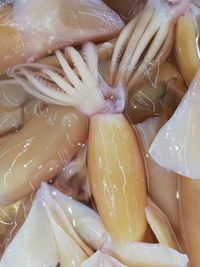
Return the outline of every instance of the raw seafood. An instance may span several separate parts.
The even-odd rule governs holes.
[[[27,100],[28,96],[28,95],[24,90],[22,87],[16,80],[10,79],[8,80],[4,79],[0,81],[0,104],[4,105],[3,106],[12,108],[13,107],[17,107],[21,105]]]
[[[177,251],[167,247],[160,244],[155,244],[141,243],[137,242],[135,243],[127,244],[127,246],[118,248],[118,254],[117,254],[120,261],[129,266],[133,267],[137,266],[138,267],[153,267],[157,266],[162,267],[188,267],[188,257],[184,254],[178,253]]]
[[[9,109],[11,108],[6,108],[0,105],[0,136],[16,130],[20,129],[23,124],[23,115],[22,108],[20,107]]]
[[[78,267],[82,261],[87,258],[87,255],[90,255],[91,251],[81,240],[71,226],[65,213],[57,200],[61,196],[59,192],[47,185],[43,184],[37,193],[31,209],[25,222],[18,232],[13,240],[6,249],[0,262],[0,267],[13,267],[14,265],[22,267],[43,267],[56,266],[58,262],[64,267]],[[20,252],[18,252],[18,248],[20,248]]]
[[[145,211],[148,223],[150,224],[151,228],[156,236],[159,243],[165,245],[174,249],[178,251],[180,251],[180,247],[177,240],[176,236],[170,224],[168,219],[164,213],[149,199],[148,198],[148,203],[146,208]]]
[[[124,216],[125,226],[122,230],[126,234],[120,236],[116,230],[117,221],[121,222],[120,213],[124,214],[126,205],[131,196],[130,192],[124,190],[125,186],[121,186],[125,192],[125,205],[122,197],[122,209],[119,209],[117,218],[113,223],[112,227],[108,227],[108,219],[99,212],[105,222],[106,229],[110,228],[108,234],[99,220],[88,218],[74,220],[74,216],[82,215],[79,208],[79,204],[74,205],[75,214],[72,207],[65,209],[66,199],[59,197],[59,200],[54,198],[54,193],[59,194],[53,190],[53,194],[45,193],[42,199],[45,206],[56,246],[56,255],[59,255],[59,261],[52,263],[56,266],[74,264],[74,259],[69,260],[66,253],[59,253],[68,247],[63,231],[56,225],[65,221],[62,216],[63,212],[68,215],[70,235],[78,232],[79,239],[76,234],[72,236],[76,244],[69,242],[69,248],[74,245],[79,255],[79,247],[88,257],[93,252],[82,243],[80,239],[95,250],[99,251],[87,260],[97,259],[103,264],[105,257],[109,262],[113,258],[112,264],[122,264],[117,260],[130,266],[187,266],[187,257],[160,244],[146,244],[131,242],[137,240],[146,241],[146,236],[148,229],[146,218],[160,243],[178,248],[175,239],[165,216],[151,205],[146,206],[146,216],[144,216],[144,203],[146,203],[145,176],[144,165],[135,131],[121,113],[124,109],[126,96],[124,92],[123,82],[112,88],[100,77],[97,67],[97,58],[95,48],[92,44],[86,44],[79,52],[72,47],[68,47],[62,52],[57,50],[56,55],[46,59],[41,63],[17,66],[9,73],[31,93],[46,102],[39,116],[43,116],[46,109],[51,108],[50,104],[63,105],[71,105],[91,118],[90,128],[95,120],[95,129],[89,131],[88,164],[91,175],[90,179],[91,183],[101,180],[101,174],[105,172],[113,189],[112,196],[118,196],[117,200],[121,199],[120,192],[118,195],[122,175],[119,175],[119,179],[114,179],[113,174],[123,173],[124,177],[129,178],[129,172],[131,168],[127,168],[128,157],[124,156],[123,150],[126,133],[129,138],[127,144],[134,140],[135,145],[132,152],[141,165],[132,181],[137,182],[137,176],[143,175],[143,186],[140,180],[133,189],[136,203],[143,216],[137,216],[138,212],[135,208],[135,220],[130,207],[131,219]],[[114,197],[109,201],[102,204],[98,192],[92,189],[97,208],[100,209],[107,202],[112,209],[109,215],[115,212],[115,206],[112,201]],[[171,35],[166,40],[162,53],[166,56],[171,44]],[[133,217],[136,231],[133,240],[131,236],[133,230],[129,231],[129,224]],[[103,151],[103,145],[98,147],[98,142],[94,139],[102,133],[98,140],[106,141],[106,147]],[[106,164],[102,167],[101,162],[97,167],[92,163],[100,159],[105,160]],[[91,138],[97,143],[96,148],[90,145]],[[117,130],[113,131],[113,121],[117,121]],[[28,116],[25,120],[25,125],[33,119]],[[171,116],[171,106],[167,101],[167,107]],[[147,65],[148,75],[152,75],[151,69]],[[111,164],[115,167],[104,169],[102,168]],[[97,153],[97,157],[90,157],[90,153]],[[33,222],[38,213],[34,212],[32,217]],[[112,151],[118,151],[122,151],[119,156]],[[109,159],[110,150],[113,154],[113,158]],[[137,82],[144,76],[139,74]],[[106,130],[112,128],[109,135]],[[102,151],[106,153],[100,158]],[[8,255],[7,249],[3,257]],[[176,106],[176,100],[171,104]],[[141,206],[140,199],[144,200]],[[51,184],[55,179],[53,175]],[[158,256],[160,250],[161,260]],[[119,141],[114,138],[119,136]],[[56,65],[53,64],[56,57]],[[95,228],[91,232],[91,226]],[[146,55],[142,54],[143,60]],[[90,170],[95,167],[96,171]],[[139,225],[142,217],[143,222]],[[138,197],[137,193],[142,193]],[[99,129],[98,124],[102,125]],[[108,188],[109,183],[105,184]],[[110,47],[112,52],[112,44]],[[127,150],[129,151],[131,144]],[[129,179],[127,181],[133,182]]]
[[[104,223],[114,242],[118,244],[123,244],[127,242],[142,241],[147,227],[144,211],[146,204],[146,186],[144,165],[139,146],[138,141],[133,129],[125,119],[122,114],[104,114],[102,115],[96,115],[91,118],[89,131],[88,152],[88,165],[90,178],[91,188],[98,211]]]
[[[82,47],[82,55],[72,47],[66,47],[65,52],[70,58],[76,68],[77,73],[70,67],[66,57],[60,51],[56,51],[56,55],[62,67],[62,71],[57,72],[47,66],[42,69],[41,66],[34,65],[22,66],[16,67],[11,74],[23,85],[25,89],[35,94],[40,98],[45,98],[47,102],[55,101],[56,104],[65,105],[72,105],[85,114],[91,116],[89,133],[88,150],[88,162],[90,181],[94,198],[99,212],[108,231],[116,242],[122,244],[126,242],[141,241],[145,233],[147,225],[144,210],[146,203],[146,187],[144,165],[136,135],[133,128],[132,128],[121,113],[123,111],[125,103],[125,94],[123,86],[112,88],[103,80],[98,71],[98,65],[97,50],[94,44],[88,43]],[[38,77],[35,73],[37,69],[46,75],[54,83],[51,87],[45,78]],[[120,234],[117,228],[113,228],[113,224],[116,219],[123,224]],[[122,197],[121,192],[121,186],[124,188],[123,201],[118,201],[118,197]],[[136,209],[131,209],[134,202]],[[120,209],[124,212],[122,216],[120,214]],[[112,135],[115,129],[117,135]],[[113,157],[108,157],[110,153]],[[106,175],[103,180],[102,175]],[[113,216],[112,224],[110,223]],[[102,145],[105,141],[106,145]],[[106,197],[110,195],[110,199]]]
[[[187,89],[185,84],[184,79],[180,73],[176,63],[173,59],[169,59],[165,62],[146,77],[138,88],[138,92],[136,93],[131,91],[128,98],[126,110],[127,115],[131,120],[135,124],[141,122],[150,117],[155,116],[162,115],[164,111],[170,117],[174,112],[178,105],[181,101]]]
[[[87,119],[75,110],[64,107],[49,106],[44,111],[41,116],[35,116],[27,122],[23,128],[18,132],[2,138],[0,144],[1,149],[0,158],[0,205],[7,205],[21,199],[35,190],[42,180],[49,180],[59,173],[65,165],[79,150],[82,145],[85,141],[87,134]]]
[[[200,236],[199,224],[200,218],[199,210],[200,204],[200,197],[199,199],[200,191],[200,181],[191,179],[184,177],[180,177],[179,182],[180,204],[181,213],[180,218],[180,226],[182,231],[182,235],[184,242],[184,249],[188,256],[192,267],[199,267],[200,265],[199,251],[200,247],[200,242],[199,244]]]
[[[191,83],[197,71],[200,67],[200,59],[198,39],[199,39],[199,34],[197,25],[199,22],[197,18],[195,19],[191,13],[189,13],[184,16],[180,17],[177,24],[176,33],[176,43],[175,41],[176,47],[175,45],[176,51],[176,58],[179,65],[181,71],[188,85]]]
[[[110,79],[112,84],[116,84],[123,80],[128,89],[131,89],[132,87],[137,88],[138,83],[154,66],[154,68],[161,64],[169,55],[173,47],[174,41],[174,32],[177,18],[184,12],[189,2],[188,0],[184,0],[172,7],[168,1],[158,0],[160,1],[149,0],[143,11],[138,14],[125,26],[119,36],[112,56],[110,70]]]
[[[91,266],[92,262],[111,264],[117,267],[124,267],[123,263],[126,262],[128,266],[150,267],[152,266],[169,267],[181,266],[179,267],[186,267],[188,261],[186,255],[181,254],[174,250],[158,244],[132,243],[122,247],[113,246],[108,234],[105,230],[98,215],[92,210],[79,202],[75,201],[61,193],[53,187],[46,184],[42,183],[35,197],[30,211],[27,218],[22,226],[16,234],[14,238],[5,250],[0,262],[0,267],[13,267],[13,264],[17,264],[17,266],[24,267],[30,266],[45,267],[54,266],[58,263],[64,267],[75,266],[73,267],[84,266]],[[89,247],[99,251],[92,255],[92,251]],[[20,246],[20,253],[17,252]],[[119,258],[122,260],[120,264]]]
[[[49,54],[56,49],[64,47],[71,44],[79,44],[90,40],[101,41],[110,38],[118,33],[124,24],[121,18],[113,11],[109,8],[100,0],[88,1],[90,0],[57,0],[59,1],[49,0],[47,6],[45,1],[39,0],[35,1],[29,0],[15,0],[12,9],[10,6],[6,7],[6,20],[3,14],[0,23],[0,34],[1,38],[0,49],[0,56],[1,60],[0,67],[0,72],[4,72],[9,68],[21,63],[28,61],[32,61],[39,57]],[[9,9],[9,15],[7,15],[7,9]],[[0,11],[4,14],[4,9]]]
[[[148,152],[150,146],[152,142],[159,130],[167,121],[167,117],[165,114],[159,117],[151,118],[141,123],[136,125],[137,132],[139,137],[142,150],[146,165],[147,170],[148,188],[148,193],[151,198],[164,213],[168,218],[176,234],[179,233],[179,205],[177,197],[178,185],[178,176],[177,174],[159,166],[151,157]]]
[[[200,69],[196,75],[188,91],[184,97],[182,101],[173,115],[169,121],[161,128],[150,147],[149,152],[152,158],[161,166],[184,176],[196,179],[200,179],[200,167],[199,163],[200,153],[200,144],[199,140],[200,130],[199,124],[200,108],[199,102],[200,96]]]

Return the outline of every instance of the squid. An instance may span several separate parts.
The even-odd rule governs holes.
[[[82,115],[78,112],[70,108],[51,106],[47,106],[39,116],[32,116],[27,122],[22,129],[17,132],[1,138],[0,143],[1,152],[0,153],[0,205],[7,205],[15,202],[23,198],[34,191],[40,184],[42,180],[50,180],[60,173],[62,169],[76,154],[84,143],[87,136],[87,131],[88,123],[87,118]]]
[[[175,234],[167,217],[149,198],[147,206],[145,209],[147,220],[156,237],[160,244],[167,245],[165,246],[170,247],[178,251],[180,251],[180,247]]]
[[[152,267],[150,266],[173,267],[177,266],[186,267],[188,262],[187,256],[160,244],[152,244],[136,242],[131,244],[124,250],[125,254],[120,253],[112,242],[109,234],[104,227],[102,221],[95,211],[65,195],[46,183],[42,183],[36,194],[26,220],[5,249],[0,262],[0,266],[6,266],[10,267],[14,264],[22,267],[33,266],[40,266],[47,267],[60,265],[64,267],[75,267],[98,266],[101,264],[108,264],[105,266],[126,267],[124,266]],[[164,232],[170,235],[170,230],[161,219],[160,226],[155,222],[154,230]],[[151,205],[147,207],[151,210]],[[128,253],[128,257],[126,259],[126,253]],[[40,241],[40,246],[37,245]],[[162,252],[163,257],[160,256]]]
[[[176,22],[179,16],[185,12],[190,1],[188,0],[179,1],[179,3],[174,2],[173,4],[169,1],[161,0],[157,1],[149,0],[146,5],[143,11],[138,13],[124,28],[121,32],[115,45],[110,65],[110,83],[115,84],[123,80],[128,90],[136,91],[139,83],[144,79],[152,69],[159,68],[160,64],[167,58],[172,50],[174,43],[174,37]]]
[[[33,266],[31,267],[40,266],[48,267],[51,266],[55,266],[59,263],[64,267],[80,266],[81,262],[89,256],[93,252],[90,248],[86,246],[75,231],[63,209],[59,202],[57,200],[61,194],[54,189],[47,185],[43,184],[37,193],[31,209],[24,223],[13,240],[6,249],[0,261],[0,266],[6,266],[10,267],[14,265],[22,267]],[[42,248],[46,249],[46,253],[45,254]]]
[[[179,65],[179,67],[184,77],[187,84],[190,85],[197,71],[200,67],[199,34],[199,17],[200,11],[199,7],[194,5],[193,3],[193,8],[183,16],[180,17],[177,23],[175,39],[175,44],[176,58]],[[196,5],[198,5],[197,2]]]
[[[129,124],[121,114],[109,114],[103,115],[99,114],[92,117],[90,122],[88,148],[88,164],[91,188],[98,211],[104,223],[114,242],[118,244],[123,244],[127,242],[141,241],[144,237],[146,229],[146,220],[144,214],[144,210],[146,203],[146,190],[144,164],[136,135]]]
[[[199,252],[200,247],[199,242],[200,235],[199,226],[200,217],[199,214],[200,202],[199,198],[200,190],[200,181],[181,176],[179,180],[180,205],[181,212],[180,219],[180,224],[182,232],[184,243],[184,249],[188,256],[192,267],[197,267],[200,265]]]
[[[147,228],[147,224],[145,216],[146,196],[146,181],[144,163],[135,131],[122,114],[125,103],[125,93],[122,84],[115,88],[110,87],[102,78],[98,71],[98,60],[96,47],[91,43],[86,43],[82,49],[82,54],[72,47],[66,47],[64,52],[66,56],[60,51],[56,51],[55,55],[60,64],[61,68],[57,71],[47,66],[38,65],[34,63],[15,67],[10,74],[13,77],[23,86],[25,90],[37,97],[51,103],[63,106],[73,106],[81,112],[90,117],[89,135],[88,144],[88,167],[91,189],[92,193],[94,197],[97,209],[112,239],[121,244],[128,242],[141,241],[145,234]],[[70,58],[76,70],[70,67],[67,58]],[[118,232],[117,221],[120,223],[122,231]],[[123,188],[123,194],[121,194],[121,188]],[[39,70],[41,75],[37,76]]]
[[[98,71],[98,66],[97,49],[93,43],[85,43],[80,53],[72,47],[66,47],[64,55],[61,51],[56,51],[56,55],[61,67],[56,70],[47,65],[43,66],[35,64],[20,65],[14,68],[10,73],[24,88],[27,91],[41,99],[45,98],[46,102],[54,102],[58,105],[65,106],[73,106],[81,112],[90,117],[87,160],[88,164],[89,179],[95,204],[104,228],[98,224],[97,231],[101,235],[89,234],[85,235],[91,228],[89,223],[86,220],[79,225],[85,229],[80,235],[80,229],[76,230],[89,247],[95,250],[100,250],[117,259],[123,264],[130,266],[150,266],[154,264],[161,266],[186,266],[188,262],[187,256],[183,255],[173,249],[160,245],[140,243],[146,237],[147,227],[147,221],[145,210],[147,203],[146,178],[144,164],[135,129],[130,125],[121,112],[124,108],[126,94],[125,96],[124,87],[120,84],[116,87],[111,87],[103,80]],[[160,261],[156,256],[158,252],[169,256],[170,262],[166,256]],[[170,233],[169,229],[166,224],[162,222],[163,227],[157,229]],[[73,67],[70,67],[69,60],[73,63]],[[152,255],[146,257],[143,255]]]
[[[13,132],[18,130],[22,127],[23,123],[23,113],[22,108],[19,107],[15,108],[6,108],[0,105],[0,136],[4,135],[8,133]]]
[[[0,73],[4,72],[9,68],[19,64],[32,61],[67,45],[75,44],[78,45],[89,40],[96,41],[101,41],[114,37],[123,28],[124,23],[119,16],[100,0],[91,1],[69,0],[62,0],[56,1],[52,0],[48,1],[48,6],[44,1],[40,0],[35,1],[31,0],[16,0],[13,4],[0,9],[0,34],[1,38],[0,51],[1,64],[0,65]]]
[[[160,130],[153,141],[149,149],[149,152],[152,158],[161,166],[183,176],[195,179],[200,179],[200,169],[199,165],[200,151],[200,145],[199,138],[200,132],[199,121],[200,111],[199,107],[200,91],[200,71],[199,69],[196,75],[182,101],[173,115]]]
[[[159,117],[151,118],[143,122],[136,125],[137,132],[139,137],[142,149],[146,164],[147,171],[148,187],[148,193],[151,198],[164,213],[169,220],[178,237],[180,233],[179,228],[179,205],[177,197],[178,191],[178,176],[176,173],[169,171],[164,168],[160,167],[151,157],[148,153],[149,148],[152,142],[160,128],[165,124],[167,120],[167,116],[165,114]]]

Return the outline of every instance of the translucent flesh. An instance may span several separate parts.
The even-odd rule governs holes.
[[[167,59],[171,52],[173,47],[174,41],[174,32],[175,26],[172,24],[169,29],[168,36],[167,34],[166,38],[159,51],[158,50],[155,58],[154,58],[148,66],[148,68],[144,71],[138,71],[137,74],[137,79],[136,79],[134,74],[127,85],[129,91],[133,92],[133,93],[137,91],[138,86],[143,83],[146,78],[149,79],[151,76],[152,71],[156,71],[155,72],[159,69],[161,63],[165,61]]]
[[[41,116],[35,116],[27,122],[25,126],[17,133],[4,137],[1,141],[0,147],[1,151],[0,158],[0,204],[5,205],[15,202],[31,192],[40,184],[41,180],[49,180],[56,176],[78,151],[85,139],[87,134],[87,119],[74,110],[69,108],[61,108],[54,106],[52,106],[47,108]]]
[[[21,107],[13,108],[6,108],[0,105],[0,136],[8,133],[20,129],[23,124],[23,113]]]
[[[62,208],[71,224],[75,230],[84,242],[93,249],[96,250],[102,248],[104,244],[106,247],[106,241],[109,241],[109,237],[102,223],[100,218],[96,213],[95,211],[86,206],[79,202],[74,200],[69,197],[58,193],[60,192],[55,189],[54,188],[54,193],[50,193],[54,199],[55,198],[58,203]]]
[[[174,112],[181,100],[187,90],[184,80],[178,69],[176,63],[171,59],[170,59],[159,66],[144,79],[143,80],[143,84],[140,84],[139,88],[140,90],[135,94],[134,90],[130,92],[126,110],[127,114],[131,120],[134,124],[139,123],[150,117],[159,115],[163,113],[163,111],[170,117]],[[138,86],[134,87],[138,90]]]
[[[24,1],[16,0],[13,5],[13,8],[0,13],[0,36],[1,34],[0,53],[1,61],[0,68],[0,72],[4,71],[8,68],[27,61],[31,61],[35,59],[50,53],[58,48],[63,48],[67,45],[83,43],[90,40],[97,41],[102,41],[110,38],[116,35],[124,25],[122,19],[113,11],[109,8],[100,0],[91,1],[69,0],[48,1],[48,6],[42,0],[32,1],[28,0]],[[4,17],[9,16],[9,21]]]
[[[190,87],[173,115],[167,123],[161,128],[150,147],[149,153],[154,160],[161,166],[184,176],[192,178],[199,179],[200,175],[200,168],[199,164],[200,150],[199,133],[200,135],[199,119],[200,109],[199,105],[200,93],[200,71],[198,71]]]
[[[179,65],[179,67],[184,77],[187,84],[189,85],[193,79],[197,71],[200,66],[200,60],[198,52],[197,41],[197,34],[195,26],[195,23],[191,15],[186,15],[179,18],[176,29],[176,40],[175,44],[176,50],[176,58]]]
[[[148,187],[148,193],[151,198],[166,215],[173,227],[177,234],[179,231],[179,216],[178,218],[179,213],[179,209],[177,197],[178,183],[178,176],[173,172],[171,172],[166,169],[159,166],[156,162],[152,160],[151,156],[148,154],[148,150],[152,142],[156,135],[159,130],[167,120],[167,118],[165,115],[159,116],[161,117],[150,118],[142,123],[136,125],[137,128],[146,164],[147,169]]]
[[[180,253],[175,250],[161,244],[154,244],[138,242],[134,242],[136,243],[127,244],[126,246],[116,248],[117,257],[118,257],[121,262],[129,266],[130,267],[188,267],[188,259],[187,255],[183,254]]]
[[[59,263],[64,267],[75,267],[80,266],[80,264],[87,256],[77,243],[75,238],[76,234],[71,232],[68,221],[62,209],[56,199],[60,193],[52,191],[54,189],[47,185],[42,185],[37,193],[30,211],[26,220],[14,238],[6,249],[0,262],[0,267],[11,267],[15,265],[22,267],[54,267]],[[50,193],[51,191],[55,193],[55,199],[53,199]]]
[[[145,210],[147,218],[148,223],[150,224],[151,228],[156,236],[158,241],[162,244],[174,249],[178,251],[180,250],[175,234],[170,224],[168,219],[164,213],[149,199],[148,202],[148,204]]]
[[[97,209],[104,224],[114,243],[119,244],[123,244],[129,242],[140,241],[143,239],[147,226],[144,210],[146,203],[146,186],[144,166],[137,138],[133,129],[121,114],[111,115],[96,115],[91,118],[89,131],[88,152],[88,165],[91,188]]]
[[[17,29],[12,26],[1,26],[0,24],[0,34],[1,38],[0,51],[1,64],[0,65],[0,73],[3,73],[8,67],[16,65],[26,61],[26,57],[30,57],[32,52],[31,46],[30,42],[26,41],[19,33]],[[24,54],[27,49],[28,53],[26,55]]]
[[[1,255],[6,244],[9,242],[14,228],[16,228],[16,217],[18,213],[21,202],[17,202],[12,205],[6,206],[0,206],[0,248],[0,255]]]
[[[184,248],[189,257],[190,262],[192,267],[200,267],[200,259],[199,255],[200,247],[200,228],[199,224],[200,220],[200,215],[199,211],[200,207],[200,197],[199,199],[200,191],[200,181],[191,179],[184,177],[180,177],[179,181],[180,199],[181,214],[180,218],[180,222],[182,233],[183,239],[185,244]]]
[[[110,256],[99,251],[95,252],[90,258],[87,259],[83,262],[82,263],[80,267],[92,267],[96,266],[101,267],[127,267],[118,261],[114,258]]]
[[[11,79],[6,79],[8,80],[4,80],[0,81],[0,104],[1,104],[6,107],[11,107],[11,108],[20,106],[27,100],[28,96],[20,84],[19,84],[15,81]]]

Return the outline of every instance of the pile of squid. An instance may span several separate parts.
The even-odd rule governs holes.
[[[188,267],[200,267],[200,231],[200,139],[200,49],[199,42],[200,4],[194,0],[167,0],[127,1],[126,5],[122,5],[116,0],[56,0],[43,1],[39,0],[16,0],[12,1],[0,1],[0,202],[0,267]]]

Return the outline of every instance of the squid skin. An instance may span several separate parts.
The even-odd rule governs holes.
[[[160,130],[153,141],[149,149],[149,153],[154,160],[161,166],[165,168],[173,171],[180,175],[196,179],[199,179],[200,175],[199,159],[200,151],[199,133],[200,133],[199,121],[200,107],[199,109],[200,89],[200,71],[199,69],[196,75],[187,92],[173,115]]]
[[[16,227],[16,219],[21,203],[22,202],[17,202],[12,205],[6,206],[0,206],[0,247],[0,255],[1,255],[6,245],[10,240],[13,235],[13,231]]]
[[[29,0],[24,1],[20,0],[16,0],[13,5],[13,8],[7,7],[0,12],[0,34],[2,38],[0,46],[0,55],[1,61],[0,68],[0,72],[4,72],[9,68],[19,64],[32,61],[52,52],[59,48],[63,48],[68,45],[78,45],[90,41],[102,41],[114,37],[121,30],[124,25],[123,20],[113,11],[100,0],[89,1],[87,0],[82,1],[78,0],[60,0],[56,1],[52,0],[48,1],[48,6],[44,1],[40,0],[35,1]],[[69,7],[71,11],[69,13]]]
[[[176,40],[175,45],[176,57],[180,70],[182,73],[184,77],[187,84],[189,85],[192,81],[197,71],[200,66],[200,59],[198,49],[197,39],[198,35],[195,25],[195,21],[192,16],[193,15],[187,14],[184,16],[180,17],[177,24],[176,33]]]
[[[22,129],[18,132],[5,137],[0,140],[0,148],[1,152],[0,157],[0,205],[7,205],[13,203],[35,190],[42,180],[49,180],[56,176],[62,169],[67,162],[69,162],[78,151],[85,140],[87,133],[87,119],[74,110],[69,108],[64,107],[49,106],[41,116],[35,116],[28,121]]]
[[[5,250],[0,262],[1,267],[7,266],[8,267],[16,266],[25,267],[29,266],[30,267],[41,266],[43,267],[56,266],[59,261],[62,267],[73,267],[80,266],[81,262],[91,255],[92,251],[83,243],[77,233],[74,231],[72,226],[68,219],[66,214],[57,199],[63,194],[46,184],[42,184],[35,197],[30,211],[25,221],[10,243]],[[66,204],[64,208],[68,208]]]
[[[96,206],[102,220],[114,243],[120,245],[130,242],[139,241],[143,240],[147,228],[147,224],[144,211],[146,204],[146,186],[144,165],[137,138],[133,130],[122,114],[100,114],[92,117],[90,122],[88,148],[88,167],[91,187]]]
[[[192,267],[200,267],[200,256],[199,258],[200,244],[199,242],[200,238],[200,215],[199,211],[200,207],[200,197],[199,199],[200,191],[200,180],[195,180],[181,176],[179,180],[180,203],[181,211],[180,221],[182,233],[183,238],[185,246],[184,248],[189,257],[190,262]]]
[[[168,219],[164,213],[149,199],[148,202],[148,204],[145,210],[146,214],[147,220],[156,237],[160,244],[162,244],[174,249],[178,251],[180,251],[180,248],[175,234],[172,228]]]
[[[46,68],[45,72],[48,76],[49,80],[53,82],[54,87],[50,86],[48,82],[42,79],[38,79],[38,76],[24,67],[13,71],[13,76],[20,81],[28,91],[51,102],[54,101],[59,104],[64,106],[71,105],[86,115],[91,117],[89,133],[88,163],[91,180],[92,192],[96,201],[98,209],[108,231],[116,243],[122,243],[132,241],[138,241],[142,240],[146,232],[147,224],[144,211],[146,204],[146,186],[144,165],[138,142],[134,131],[121,113],[124,109],[126,95],[124,88],[121,84],[114,88],[109,86],[99,74],[98,63],[97,49],[95,45],[91,43],[86,43],[82,48],[82,53],[71,47],[66,47],[65,52],[70,58],[76,68],[76,73],[70,66],[66,57],[60,50],[55,53],[63,71],[61,78],[54,70]],[[120,234],[117,228],[112,228],[118,221],[122,228]],[[103,150],[103,145],[106,141],[106,150]],[[20,76],[20,71],[24,76]],[[101,179],[105,174],[105,179]],[[124,191],[121,195],[122,187]]]
[[[21,128],[23,124],[23,112],[21,108],[22,107],[13,108],[9,108],[3,107],[0,103],[0,136],[2,136],[11,132],[14,132]]]
[[[168,218],[175,232],[179,234],[179,207],[177,198],[178,182],[178,176],[176,173],[169,171],[164,168],[160,167],[156,162],[152,160],[151,156],[148,154],[148,150],[151,144],[157,133],[162,126],[167,120],[167,115],[161,115],[163,116],[153,118],[149,118],[149,119],[143,122],[136,125],[137,132],[138,134],[142,149],[144,158],[146,163],[148,184],[148,193],[151,198],[166,215]]]

